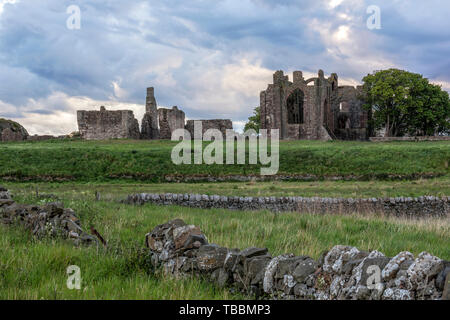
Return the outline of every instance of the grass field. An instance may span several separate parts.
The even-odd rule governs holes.
[[[144,247],[144,235],[157,225],[175,218],[182,218],[188,223],[198,225],[208,237],[210,242],[233,248],[244,248],[252,246],[267,247],[273,255],[291,252],[298,255],[305,254],[317,258],[324,251],[337,244],[352,245],[364,250],[378,250],[392,256],[403,250],[408,250],[416,254],[426,250],[444,259],[450,260],[450,224],[448,220],[437,219],[425,220],[408,220],[379,217],[325,215],[305,215],[296,213],[276,214],[264,211],[254,212],[192,209],[173,206],[159,207],[151,205],[131,206],[105,201],[86,200],[84,196],[74,192],[70,198],[64,201],[66,206],[73,208],[79,215],[85,228],[94,225],[110,244],[110,250],[91,248],[76,248],[62,240],[53,239],[35,240],[22,230],[0,226],[0,299],[217,299],[243,298],[216,287],[202,280],[187,279],[180,282],[153,272],[140,249]],[[67,279],[66,268],[72,264],[80,266],[83,280],[83,290],[68,290],[65,284]],[[42,201],[29,194],[15,197],[21,202],[34,203]]]
[[[119,140],[115,141],[54,141],[11,143],[0,144],[0,177],[21,180],[59,180],[63,179],[86,182],[115,180],[119,178],[133,181],[164,182],[165,175],[207,175],[220,176],[233,174],[244,175],[260,173],[260,165],[174,165],[171,160],[171,151],[176,142],[166,141],[134,141]],[[444,175],[449,173],[450,142],[399,142],[381,143],[336,141],[332,142],[306,141],[281,141],[280,146],[280,165],[279,174],[314,175],[319,178],[338,175],[347,176],[356,176],[360,179],[383,179],[391,175],[407,176],[421,174],[439,174]]]
[[[343,216],[335,215],[310,215],[298,213],[275,214],[267,211],[250,212],[219,209],[205,210],[172,206],[129,206],[115,201],[131,193],[140,192],[162,193],[166,192],[253,196],[391,197],[399,196],[450,195],[450,142],[397,142],[389,143],[300,141],[282,142],[280,146],[280,174],[316,175],[319,180],[304,182],[276,182],[162,183],[165,175],[200,175],[259,174],[259,166],[241,165],[173,165],[170,159],[171,149],[176,143],[168,141],[118,141],[93,142],[78,141],[57,141],[12,143],[0,144],[0,177],[7,179],[0,182],[11,190],[15,200],[22,203],[41,204],[56,198],[76,211],[85,229],[93,226],[109,241],[109,249],[90,247],[75,248],[72,244],[60,239],[33,239],[28,232],[17,227],[0,226],[0,299],[235,299],[246,298],[217,287],[201,279],[172,279],[152,269],[143,250],[145,234],[159,224],[178,218],[199,226],[213,243],[232,248],[267,247],[273,255],[291,253],[318,258],[322,252],[338,244],[355,246],[363,250],[378,250],[391,257],[406,249],[416,254],[425,251],[450,261],[450,219],[410,220],[360,214]],[[73,264],[81,266],[82,290],[67,290],[66,285],[66,268]],[[359,176],[355,181],[333,181],[319,179],[335,176]],[[411,179],[424,174],[433,174],[441,177],[427,179]],[[396,181],[385,179],[391,174],[405,178]],[[93,201],[96,190],[101,193],[102,201]],[[71,180],[67,182],[56,182],[52,180]]]
[[[241,196],[285,196],[362,198],[367,197],[414,197],[426,195],[443,196],[450,194],[450,175],[438,178],[398,181],[323,181],[301,182],[282,182],[278,181],[268,182],[239,182],[199,183],[164,183],[108,182],[81,183],[75,182],[51,183],[13,183],[9,182],[3,183],[16,195],[36,194],[36,190],[42,196],[54,195],[61,198],[69,199],[74,196],[83,198],[87,200],[93,199],[96,192],[100,192],[102,199],[115,200],[122,199],[131,193],[194,193],[212,195]]]
[[[128,248],[116,247],[111,251],[98,250],[94,247],[86,248],[76,248],[71,244],[63,241],[46,239],[37,241],[33,239],[23,230],[16,228],[10,229],[0,225],[0,300],[9,299],[31,300],[47,299],[148,299],[168,300],[181,299],[229,299],[242,298],[237,295],[232,295],[226,290],[218,288],[205,281],[194,279],[175,279],[153,271],[135,247]],[[66,269],[70,265],[76,265],[81,268],[82,290],[69,290],[66,285],[67,278]]]

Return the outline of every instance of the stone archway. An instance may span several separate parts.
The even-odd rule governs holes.
[[[304,95],[303,91],[299,89],[295,89],[289,96],[286,103],[287,108],[288,124],[303,124],[304,122]]]

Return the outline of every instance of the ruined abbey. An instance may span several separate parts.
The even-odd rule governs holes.
[[[89,140],[122,139],[171,139],[172,132],[177,129],[182,129],[186,128],[189,131],[193,130],[193,120],[189,120],[185,124],[185,113],[176,106],[170,109],[164,108],[158,108],[154,93],[154,87],[147,88],[146,106],[146,110],[141,123],[141,130],[139,130],[139,124],[131,110],[109,111],[102,106],[99,111],[77,111],[78,126],[81,138]],[[224,135],[226,129],[233,129],[231,120],[227,119],[215,119],[213,120],[202,120],[204,129],[219,129]]]
[[[280,139],[330,140],[334,139],[351,140],[366,140],[369,134],[368,125],[368,112],[362,109],[361,87],[343,86],[338,86],[338,75],[333,73],[329,78],[324,78],[324,73],[321,69],[316,77],[305,80],[301,71],[294,71],[292,83],[281,70],[273,74],[273,84],[269,84],[267,89],[260,94],[261,129],[280,129]]]
[[[280,139],[335,140],[367,140],[370,134],[368,126],[369,113],[362,108],[362,86],[338,86],[338,75],[334,73],[326,79],[323,71],[319,69],[318,76],[305,80],[301,71],[293,72],[293,82],[281,71],[276,71],[273,76],[273,83],[268,85],[267,89],[260,94],[260,115],[261,129],[279,129]],[[154,88],[147,88],[146,111],[141,123],[141,129],[131,110],[108,111],[103,107],[98,111],[78,111],[77,115],[79,131],[82,138],[91,140],[114,139],[171,139],[172,132],[177,129],[187,129],[193,138],[194,120],[185,121],[185,113],[176,106],[170,109],[158,108],[154,93]],[[230,119],[216,119],[214,120],[202,120],[203,132],[209,129],[217,129],[225,135],[225,130],[234,128]]]

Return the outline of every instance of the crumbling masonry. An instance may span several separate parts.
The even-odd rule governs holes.
[[[267,89],[260,94],[261,129],[279,129],[281,139],[331,140],[335,139],[350,140],[367,140],[370,133],[368,124],[369,112],[363,109],[362,86],[338,86],[338,75],[334,73],[326,79],[323,71],[319,69],[318,76],[305,80],[301,71],[294,71],[292,83],[282,70],[275,72],[273,76],[273,83],[268,85]],[[193,138],[193,120],[189,120],[185,125],[185,113],[176,107],[170,109],[158,108],[154,93],[154,88],[147,88],[146,111],[142,120],[142,128],[141,132],[132,111],[106,111],[103,106],[101,111],[78,111],[78,120],[80,135],[85,139],[111,139],[115,138],[150,139],[170,139],[174,130],[186,128]],[[209,129],[217,129],[225,135],[226,129],[232,129],[232,121],[225,119],[202,120],[203,133]]]
[[[195,134],[194,125],[195,125],[195,121],[201,121],[202,127],[202,135],[204,135],[207,130],[211,129],[215,129],[219,130],[224,138],[226,137],[226,130],[232,130],[233,128],[232,121],[228,119],[216,119],[212,120],[188,120],[185,127],[186,129],[190,134],[191,138],[194,138]]]
[[[146,111],[143,117],[140,132],[138,122],[135,118],[132,110],[108,111],[102,106],[100,111],[78,111],[77,116],[79,131],[82,139],[91,140],[122,139],[171,139],[172,133],[177,129],[191,129],[190,121],[185,126],[185,113],[176,106],[171,109],[161,108],[158,109],[153,87],[147,88],[146,105]],[[232,122],[228,119],[218,119],[214,120],[202,120],[204,129],[216,129],[220,131],[225,135],[225,129],[232,129]]]
[[[178,129],[184,129],[185,123],[185,113],[175,106],[170,109],[162,108],[158,109],[160,136],[161,139],[171,139],[172,132]]]
[[[122,139],[139,139],[140,137],[139,125],[134,116],[133,111],[129,110],[123,110],[115,111],[107,110],[102,106],[99,111],[78,111],[77,116],[79,131],[82,139],[91,140]]]
[[[154,89],[154,87],[147,88],[146,105],[146,112],[142,120],[141,131],[141,139],[159,139],[158,120],[157,104],[156,100],[154,96]]]
[[[320,69],[316,77],[305,80],[301,71],[294,71],[292,83],[282,71],[275,72],[273,76],[273,84],[269,84],[267,89],[260,93],[261,129],[280,129],[280,139],[330,140],[334,139],[353,140],[366,140],[368,136],[368,112],[362,109],[361,87],[343,86],[338,86],[338,76],[334,73],[328,78],[324,78],[324,72]]]

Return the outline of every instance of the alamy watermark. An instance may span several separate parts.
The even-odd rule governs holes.
[[[173,148],[171,156],[172,162],[177,165],[186,164],[225,164],[230,165],[235,164],[235,157],[237,164],[246,164],[255,165],[259,163],[266,167],[262,167],[260,171],[260,175],[275,175],[279,169],[279,129],[274,129],[270,130],[270,156],[268,152],[268,131],[262,128],[258,134],[253,130],[248,130],[242,134],[237,133],[230,129],[226,129],[225,142],[222,131],[215,129],[209,129],[203,133],[202,121],[194,121],[194,137],[192,137],[190,132],[185,129],[177,129],[172,132],[172,141],[182,141]],[[211,141],[203,150],[203,141]],[[247,140],[248,142],[248,160],[246,150]],[[224,160],[224,148],[227,153]],[[192,140],[194,145],[194,149],[192,153]]]
[[[367,19],[366,24],[368,29],[371,30],[377,29],[381,29],[381,10],[379,6],[375,5],[371,5],[367,8],[366,13],[370,15]]]
[[[368,265],[366,272],[369,276],[367,279],[366,284],[368,289],[381,291],[383,288],[383,286],[381,282],[381,270],[379,266],[377,265],[370,265],[369,267]]]
[[[71,290],[75,290],[73,289],[80,290],[81,288],[81,268],[75,265],[70,265],[72,266],[67,267],[66,274],[67,272],[68,278],[66,284],[68,289]]]
[[[66,21],[66,25],[69,30],[77,30],[81,29],[81,11],[79,6],[77,5],[71,5],[67,8],[66,13],[70,15],[67,19]]]

